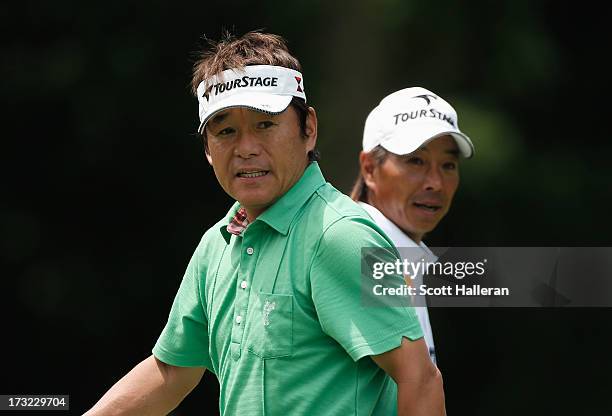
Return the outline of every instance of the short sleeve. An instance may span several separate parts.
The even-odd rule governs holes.
[[[398,303],[388,304],[381,297],[379,305],[365,302],[361,292],[373,282],[366,282],[367,276],[362,276],[362,248],[383,247],[376,250],[379,261],[395,262],[397,258],[396,251],[385,238],[363,218],[342,218],[333,224],[323,233],[310,270],[310,281],[313,300],[323,331],[337,341],[355,361],[367,355],[377,355],[401,346],[402,336],[414,340],[424,336],[414,309],[407,302],[398,307]],[[399,287],[405,283],[400,275],[393,275],[390,284]]]
[[[185,367],[205,367],[212,370],[212,365],[209,355],[208,321],[204,299],[200,294],[200,284],[205,275],[206,268],[201,264],[203,260],[198,254],[199,250],[196,250],[190,261],[172,306],[167,323],[153,349],[153,355],[161,361],[170,365]]]

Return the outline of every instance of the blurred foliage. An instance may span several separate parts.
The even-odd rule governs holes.
[[[611,225],[606,216],[610,200],[608,160],[611,145],[606,130],[609,69],[601,61],[607,49],[607,15],[594,1],[572,5],[549,1],[457,1],[422,2],[393,0],[341,2],[307,1],[142,3],[131,0],[119,2],[17,1],[2,6],[0,89],[4,103],[2,160],[3,196],[0,202],[0,254],[3,265],[3,315],[10,330],[2,349],[9,361],[2,382],[2,392],[70,392],[74,409],[84,410],[113,382],[147,354],[163,326],[183,270],[202,233],[226,211],[231,201],[221,190],[203,156],[202,144],[195,136],[198,106],[188,90],[192,60],[204,34],[216,40],[224,27],[240,34],[259,27],[284,36],[303,64],[308,101],[317,109],[320,123],[319,143],[325,177],[347,193],[356,173],[363,123],[368,113],[387,93],[409,86],[424,86],[448,99],[458,110],[460,125],[476,144],[476,157],[461,164],[462,183],[451,213],[428,239],[429,244],[610,245]],[[601,363],[610,337],[600,331],[610,311],[455,311],[434,311],[434,329],[445,379],[450,414],[569,413],[588,406],[601,392],[598,386],[581,387],[582,400],[573,400],[576,385],[566,387],[557,381],[566,376],[589,379],[592,373],[609,371],[610,363]],[[209,374],[205,382],[173,415],[195,414],[194,409],[215,409],[216,385]],[[599,401],[590,408],[605,414]],[[594,337],[587,345],[573,340]],[[581,363],[567,363],[568,354]]]

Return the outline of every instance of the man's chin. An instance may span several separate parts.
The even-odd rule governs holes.
[[[249,197],[241,196],[238,198],[234,198],[239,202],[240,206],[246,208],[247,210],[251,210],[263,212],[263,211],[271,206],[274,202],[274,200],[270,198],[258,197]]]
[[[411,224],[408,228],[403,230],[407,235],[411,236],[420,236],[420,239],[422,239],[428,234],[434,230],[439,222],[438,220],[434,223],[428,222],[420,222],[417,224]]]

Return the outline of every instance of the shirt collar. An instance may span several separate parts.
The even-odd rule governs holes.
[[[318,188],[325,184],[326,182],[319,167],[317,162],[311,162],[305,170],[303,175],[294,186],[256,219],[264,222],[277,231],[282,234],[287,234],[290,224],[302,207]]]
[[[232,235],[227,229],[228,226],[231,222],[240,208],[240,204],[237,202],[235,202],[219,225],[221,233],[225,240],[228,245]]]
[[[326,183],[317,162],[311,162],[305,170],[301,178],[282,196],[271,206],[258,216],[254,222],[260,221],[264,222],[278,232],[284,235],[288,232],[290,224],[302,207],[318,188]],[[227,226],[240,208],[240,204],[236,201],[227,214],[221,225],[221,232],[227,243],[232,235],[226,230]]]

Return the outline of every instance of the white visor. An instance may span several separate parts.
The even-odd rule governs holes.
[[[208,120],[218,112],[225,109],[235,107],[244,107],[271,114],[279,114],[287,108],[294,96],[306,100],[302,74],[299,72],[285,67],[265,65],[245,66],[241,69],[230,69],[201,82],[197,89],[197,93],[199,105],[199,116],[200,124],[197,132],[201,133]]]

